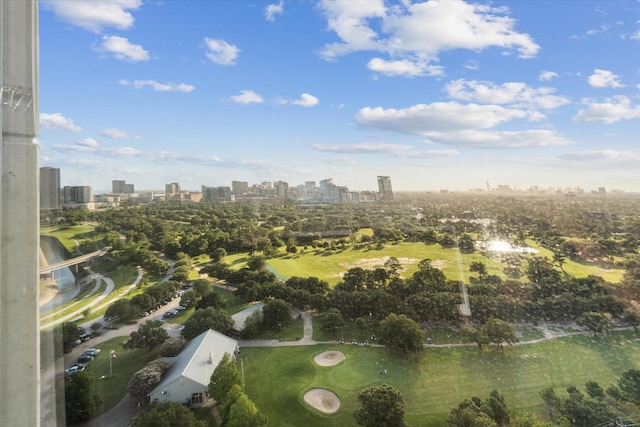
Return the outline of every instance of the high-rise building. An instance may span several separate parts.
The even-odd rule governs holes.
[[[175,183],[166,184],[165,187],[166,200],[170,200],[172,198],[176,195],[180,193],[181,189],[179,183]]]
[[[244,181],[232,181],[231,184],[231,190],[233,195],[237,197],[237,196],[241,196],[249,192],[249,189],[248,182]]]
[[[89,186],[65,186],[62,191],[64,204],[89,203],[93,202],[92,188]]]
[[[60,176],[60,169],[51,167],[40,167],[40,210],[61,210],[61,199]]]
[[[288,197],[289,185],[287,182],[281,181],[277,181],[273,183],[273,184],[275,191],[275,196],[280,199],[287,199]]]
[[[134,184],[127,184],[126,181],[122,180],[113,180],[112,183],[112,193],[115,194],[131,194],[135,193],[134,186]]]
[[[231,201],[231,188],[227,186],[217,187],[211,187],[202,185],[202,202],[210,202]]]
[[[378,183],[378,187],[380,195],[381,200],[393,200],[393,192],[391,184],[391,180],[389,176],[377,176]]]

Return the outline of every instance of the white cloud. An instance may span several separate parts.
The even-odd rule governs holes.
[[[377,41],[378,35],[368,24],[367,20],[373,18],[382,18],[386,13],[383,0],[351,1],[338,1],[322,0],[321,7],[325,13],[329,28],[334,31],[343,42],[327,45],[321,54],[327,60],[343,54],[363,50],[384,50],[384,44]]]
[[[573,144],[574,142],[550,130],[501,131],[461,130],[462,131],[444,132],[429,132],[426,134],[432,142],[457,146],[465,146],[473,148],[511,148],[540,147],[561,146]]]
[[[316,97],[310,94],[306,93],[302,93],[300,99],[291,101],[290,100],[290,104],[295,105],[296,105],[308,108],[308,107],[312,107],[319,104],[319,99]]]
[[[100,50],[112,53],[115,58],[121,60],[125,60],[133,62],[146,61],[150,59],[149,54],[141,45],[131,44],[127,38],[116,36],[105,36],[103,38],[103,42]]]
[[[401,60],[393,60],[389,61],[379,58],[373,58],[368,62],[367,66],[370,70],[389,76],[404,76],[411,77],[424,75],[439,76],[444,74],[444,67],[431,65],[425,62],[415,62],[407,59]]]
[[[597,150],[567,153],[557,156],[561,159],[576,162],[584,162],[593,166],[593,163],[618,164],[633,164],[640,166],[640,152],[636,152],[627,150],[608,150]]]
[[[161,92],[183,92],[187,93],[192,91],[196,88],[194,86],[182,83],[178,84],[172,83],[160,83],[156,81],[152,80],[138,80],[132,81],[124,80],[120,80],[118,83],[123,86],[131,86],[136,89],[141,89],[145,87],[151,87],[154,91]]]
[[[276,103],[283,105],[287,104],[296,105],[308,108],[316,105],[320,102],[318,98],[310,94],[306,93],[301,93],[300,99],[294,100],[290,100],[282,98],[277,98]]]
[[[131,137],[127,132],[119,129],[113,128],[104,128],[101,133],[102,135],[112,139],[126,139]]]
[[[277,4],[269,4],[265,9],[265,16],[266,20],[271,22],[275,21],[275,15],[284,13],[283,12],[283,2],[282,0]]]
[[[255,92],[251,90],[241,90],[240,95],[231,96],[231,100],[236,103],[243,104],[247,104],[260,103],[264,102],[263,98]]]
[[[89,137],[81,140],[77,142],[77,145],[85,147],[98,147],[99,145],[99,143],[94,139]]]
[[[496,105],[460,104],[456,102],[437,102],[430,104],[419,104],[403,109],[384,109],[380,107],[373,108],[369,107],[362,108],[356,115],[356,121],[362,126],[413,135],[426,135],[434,131],[453,131],[461,129],[489,128],[516,118],[528,118],[528,113],[522,110],[506,108]]]
[[[619,82],[619,77],[610,71],[606,70],[599,69],[595,69],[594,72],[588,79],[589,84],[593,87],[600,88],[610,87],[613,88],[619,88],[624,86]]]
[[[234,45],[230,44],[223,40],[217,39],[205,38],[205,42],[207,49],[206,57],[215,63],[223,65],[235,65],[236,60],[240,51],[241,50]]]
[[[83,130],[81,128],[74,124],[73,120],[65,117],[60,113],[46,114],[48,113],[40,113],[40,127],[44,129],[54,129],[58,128],[66,130],[75,133],[79,133]]]
[[[324,159],[325,163],[338,166],[354,166],[358,164],[355,160],[348,158],[350,157],[342,156],[344,157],[339,157]]]
[[[538,79],[541,81],[548,81],[558,77],[558,75],[556,72],[545,70],[544,70],[539,74]]]
[[[569,99],[565,97],[554,95],[555,89],[546,87],[533,88],[522,82],[508,82],[498,85],[492,82],[459,79],[448,83],[444,89],[451,98],[482,103],[509,104],[515,106],[539,109],[553,109],[569,103]]]
[[[76,0],[72,1],[66,0],[41,0],[44,8],[52,10],[59,19],[90,31],[95,32],[101,32],[104,27],[111,27],[123,30],[128,29],[134,24],[134,19],[130,11],[136,11],[142,4],[142,0]]]
[[[402,152],[407,152],[413,149],[414,147],[410,145],[403,145],[383,143],[367,142],[366,143],[346,144],[313,144],[309,147],[317,151],[338,153],[357,154],[392,154]]]
[[[386,8],[383,0],[359,1],[343,1],[323,0],[320,5],[325,14],[329,28],[335,32],[340,41],[326,45],[320,53],[323,58],[330,59],[356,51],[374,51],[390,54],[389,60],[378,59],[368,65],[391,75],[416,75],[410,64],[427,64],[436,60],[440,52],[457,49],[466,49],[477,51],[492,47],[517,51],[522,59],[535,56],[540,48],[529,35],[515,31],[515,20],[506,15],[509,9],[478,4],[469,4],[460,0],[439,1],[433,0],[416,3],[405,1],[399,5]]]
[[[617,96],[607,99],[603,102],[596,102],[589,100],[583,100],[583,104],[587,105],[585,109],[581,109],[573,119],[574,122],[601,122],[607,124],[611,124],[621,120],[640,119],[640,105],[633,105],[628,97],[624,96]]]

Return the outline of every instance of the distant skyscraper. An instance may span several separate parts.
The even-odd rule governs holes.
[[[249,192],[249,189],[248,182],[244,181],[232,181],[231,186],[231,190],[233,195],[236,196],[241,196]]]
[[[93,201],[92,190],[91,186],[65,186],[62,191],[63,195],[63,200],[65,204],[84,203],[90,203]]]
[[[51,167],[40,167],[40,210],[57,210],[61,209],[61,199],[60,176],[60,169]]]
[[[115,194],[131,194],[135,193],[133,184],[127,184],[126,181],[122,180],[113,180],[112,183],[112,193]]]
[[[165,187],[166,200],[170,199],[175,195],[179,194],[181,190],[179,183],[175,183],[166,184]]]
[[[377,176],[379,192],[382,200],[393,200],[393,192],[391,184],[390,176]]]

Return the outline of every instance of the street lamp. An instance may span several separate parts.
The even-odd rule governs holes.
[[[108,377],[112,378],[113,377],[112,370],[112,361],[115,357],[116,358],[115,350],[111,350],[109,356],[109,362],[110,376]]]

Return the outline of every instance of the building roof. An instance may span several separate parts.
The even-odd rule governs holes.
[[[206,387],[209,384],[211,375],[223,357],[226,352],[232,356],[237,352],[238,348],[237,341],[216,331],[209,329],[191,340],[187,344],[176,358],[174,362],[162,379],[158,386],[148,395],[151,395],[165,388],[173,382],[181,378],[188,378]]]
[[[258,310],[262,311],[263,307],[264,307],[264,303],[257,303],[231,316],[232,320],[234,321],[233,330],[240,332],[244,329],[245,323],[248,317]]]

